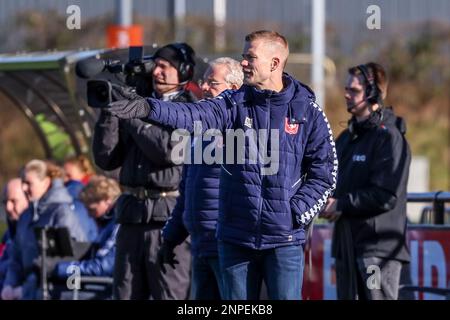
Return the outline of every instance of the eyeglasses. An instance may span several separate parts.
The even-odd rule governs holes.
[[[225,82],[220,82],[209,79],[205,80],[198,80],[198,84],[200,87],[204,84],[206,83],[208,86],[213,87],[223,84],[225,84]]]

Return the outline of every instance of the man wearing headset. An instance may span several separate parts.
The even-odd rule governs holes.
[[[115,299],[188,299],[190,283],[190,252],[189,245],[186,241],[175,249],[176,258],[180,263],[173,268],[169,266],[163,273],[156,258],[161,245],[161,230],[175,205],[183,166],[174,164],[171,153],[175,143],[171,141],[172,130],[150,122],[139,119],[124,120],[107,114],[103,109],[95,127],[93,150],[95,162],[102,170],[114,170],[120,168],[120,182],[125,192],[117,202],[117,221],[120,225],[117,236],[113,291]],[[194,102],[196,98],[188,91],[184,90],[184,85],[193,78],[195,53],[191,47],[184,43],[174,43],[162,47],[156,51],[153,57],[155,64],[152,75],[153,96],[163,101]],[[117,88],[114,93],[128,98],[127,94]]]
[[[405,138],[406,127],[402,118],[396,116],[391,107],[384,107],[383,102],[387,92],[388,81],[383,67],[375,63],[367,63],[349,69],[345,92],[347,111],[352,115],[347,128],[336,140],[336,146],[339,164],[337,186],[334,196],[329,199],[321,216],[335,222],[332,250],[333,255],[336,259],[337,289],[337,299],[358,299],[362,300],[397,299],[402,263],[408,262],[410,258],[406,240],[406,192],[409,168],[411,157],[409,146]]]

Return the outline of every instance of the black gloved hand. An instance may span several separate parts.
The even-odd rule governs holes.
[[[131,100],[122,100],[111,103],[109,105],[104,111],[108,114],[115,116],[121,119],[128,119],[143,118],[148,116],[151,110],[151,106],[147,103],[146,99],[138,96]]]
[[[126,100],[132,100],[137,98],[141,98],[134,90],[128,87],[118,86],[120,85],[115,84],[111,84],[112,86],[112,96],[114,103],[115,101]]]
[[[167,241],[164,241],[163,244],[158,252],[158,262],[163,273],[167,273],[166,272],[165,264],[169,264],[172,268],[175,268],[175,264],[179,264],[179,261],[175,259],[175,255],[174,251],[175,245]]]

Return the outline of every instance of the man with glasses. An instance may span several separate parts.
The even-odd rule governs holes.
[[[202,80],[199,80],[199,85],[203,92],[205,98],[213,98],[217,96],[225,90],[236,90],[241,87],[243,80],[243,72],[239,62],[229,57],[223,57],[214,60],[209,63],[209,66],[205,72]]]
[[[220,164],[195,163],[184,165],[182,181],[180,185],[180,196],[170,218],[163,229],[164,244],[160,252],[160,261],[163,263],[174,264],[174,248],[180,244],[190,235],[191,239],[192,267],[191,298],[197,300],[217,300],[223,297],[222,279],[219,266],[217,247],[217,241],[215,237],[219,206],[219,190]],[[235,90],[241,87],[243,80],[243,73],[239,62],[226,56],[210,62],[203,78],[199,83],[205,98],[211,98],[215,97],[225,90]],[[194,144],[203,142],[199,140],[194,140],[191,154],[194,154]],[[215,141],[208,141],[203,144],[202,150],[210,143],[215,143]]]

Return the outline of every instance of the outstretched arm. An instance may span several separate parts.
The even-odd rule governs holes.
[[[109,108],[106,111],[110,114],[119,118],[125,119],[142,118],[147,118],[161,124],[176,129],[185,129],[192,133],[201,123],[201,130],[214,129],[223,130],[231,120],[235,104],[228,92],[224,92],[215,99],[202,100],[195,103],[170,102],[157,100],[158,99],[137,97],[130,100],[123,100],[111,103]]]

